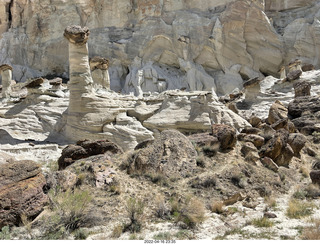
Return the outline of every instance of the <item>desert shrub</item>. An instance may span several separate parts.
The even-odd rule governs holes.
[[[79,229],[78,229],[73,233],[74,235],[74,239],[77,240],[86,240],[89,234],[88,232],[81,228]]]
[[[73,231],[78,229],[86,224],[89,218],[88,211],[88,207],[90,202],[92,198],[88,191],[83,191],[76,189],[73,191],[69,190],[65,192],[56,192],[50,191],[48,195],[50,200],[50,206],[52,210],[52,215],[46,218],[45,223],[45,231],[42,239],[64,239]]]
[[[174,234],[175,239],[180,240],[190,240],[195,239],[194,234],[186,230],[179,230],[178,232]]]
[[[300,172],[304,178],[308,178],[309,176],[309,170],[305,167],[300,167],[299,173]]]
[[[224,203],[220,201],[216,201],[218,202],[213,202],[213,203],[209,205],[209,210],[212,212],[219,214],[223,213]]]
[[[171,212],[173,216],[176,223],[181,222],[182,222],[189,228],[194,228],[205,220],[205,208],[203,203],[198,200],[194,198],[188,198],[184,203],[180,203],[174,200],[171,204],[171,208],[172,208]]]
[[[290,218],[294,218],[298,219],[311,215],[313,212],[314,205],[310,203],[303,201],[302,201],[295,199],[291,199],[289,202],[288,209],[287,207],[286,215]]]
[[[275,210],[277,206],[276,200],[272,197],[268,196],[267,195],[264,199],[264,201],[266,204],[267,209],[271,209]]]
[[[308,185],[305,189],[307,199],[308,198],[318,198],[320,195],[320,190],[319,186],[314,184],[312,184]]]
[[[198,167],[205,168],[206,166],[205,160],[203,156],[201,155],[202,156],[198,156],[196,159],[196,164]]]
[[[251,222],[251,224],[255,226],[256,227],[257,227],[261,228],[266,227],[268,228],[273,226],[274,224],[274,222],[265,217],[260,218],[254,219]]]
[[[301,239],[306,240],[320,240],[320,219],[315,219],[317,220],[313,220],[313,225],[305,228],[302,233]]]
[[[124,228],[124,225],[122,224],[118,224],[120,225],[116,225],[113,230],[110,237],[113,238],[119,238],[123,232]]]
[[[151,181],[152,182],[158,185],[163,186],[169,186],[169,181],[167,177],[162,173],[160,172],[156,172],[158,173],[151,173],[146,175],[146,177],[150,179]]]
[[[153,239],[156,240],[170,240],[172,239],[172,235],[168,232],[161,232],[153,236]]]
[[[202,150],[204,154],[205,155],[208,157],[212,157],[215,156],[218,150],[218,147],[214,148],[216,147],[205,146],[205,148],[204,146]]]
[[[292,196],[293,198],[302,200],[306,198],[307,193],[302,189],[298,189],[298,190],[294,192]]]
[[[11,238],[10,230],[9,226],[6,226],[2,227],[0,234],[0,240],[10,240]]]
[[[155,200],[156,210],[155,208],[155,213],[156,217],[163,219],[164,219],[168,217],[170,212],[163,197],[158,195]]]
[[[130,220],[130,223],[125,225],[124,228],[124,232],[126,231],[130,231],[131,233],[140,232],[142,227],[142,218],[144,210],[144,203],[140,200],[138,200],[134,198],[130,198],[127,202],[125,206],[125,211],[126,209],[127,216]]]

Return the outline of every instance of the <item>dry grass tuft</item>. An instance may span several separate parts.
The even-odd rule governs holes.
[[[312,221],[313,223],[313,225],[304,229],[302,233],[302,235],[301,239],[306,240],[320,240],[320,219],[316,219]]]
[[[310,216],[313,212],[314,205],[310,203],[303,201],[302,201],[295,199],[291,199],[288,206],[286,214],[289,218],[293,218],[298,219],[308,216]]]
[[[224,212],[224,203],[222,201],[219,201],[215,202],[211,202],[213,203],[209,205],[209,210],[214,213],[221,214]]]

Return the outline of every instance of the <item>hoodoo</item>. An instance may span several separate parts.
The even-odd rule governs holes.
[[[11,89],[12,75],[12,68],[11,66],[7,64],[4,64],[0,66],[0,74],[2,77],[2,97],[5,98],[9,98],[10,96]]]
[[[99,89],[97,88],[101,88],[110,89],[110,78],[108,70],[109,65],[109,61],[105,58],[99,57],[97,56],[90,59],[90,66],[93,82],[94,80],[94,88]]]

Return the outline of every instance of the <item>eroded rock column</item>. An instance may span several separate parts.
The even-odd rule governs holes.
[[[73,26],[75,25],[66,27],[64,32],[64,36],[69,42],[69,79],[68,86],[70,93],[68,113],[67,123],[66,130],[66,134],[68,138],[75,138],[76,131],[81,131],[87,129],[88,130],[92,129],[88,125],[89,121],[86,117],[90,110],[87,109],[87,104],[91,101],[87,99],[93,96],[92,88],[93,82],[91,75],[88,54],[88,48],[87,41],[89,37],[90,32],[87,27]]]
[[[2,77],[2,97],[5,98],[9,98],[10,96],[11,89],[12,75],[12,68],[11,66],[7,64],[4,64],[0,66],[0,74]]]
[[[99,57],[97,56],[90,59],[90,66],[93,82],[94,80],[94,88],[98,89],[99,88],[103,88],[109,90],[110,88],[110,78],[108,70],[109,65],[109,61],[105,58]]]

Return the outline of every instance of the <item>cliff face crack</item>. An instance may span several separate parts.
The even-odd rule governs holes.
[[[14,0],[11,0],[6,6],[6,10],[8,17],[8,29],[10,29],[12,25],[12,12],[11,10],[13,6]]]

